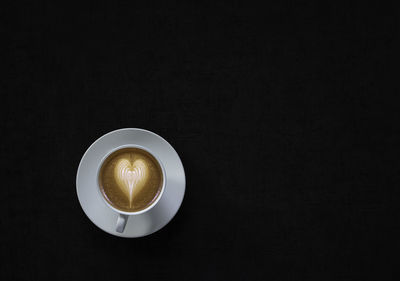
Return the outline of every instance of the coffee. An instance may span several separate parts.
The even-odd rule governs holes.
[[[139,148],[123,148],[112,153],[106,158],[101,167],[99,172],[98,179],[100,190],[108,203],[116,209],[127,212],[137,212],[147,208],[157,199],[163,187],[163,174],[159,162],[148,152]]]

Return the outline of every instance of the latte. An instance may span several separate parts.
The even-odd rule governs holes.
[[[100,168],[98,181],[101,192],[108,203],[116,209],[127,212],[137,212],[147,208],[157,199],[163,187],[163,174],[159,162],[148,152],[139,148],[123,148],[114,152],[107,157]]]

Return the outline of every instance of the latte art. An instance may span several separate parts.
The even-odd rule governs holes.
[[[143,149],[135,148],[124,148],[114,152],[105,159],[100,169],[98,181],[101,193],[108,203],[117,209],[128,212],[136,212],[144,209],[150,206],[158,197],[161,192],[163,185],[163,175],[161,167],[157,160],[149,153]]]
[[[128,198],[129,200],[130,207],[132,207],[132,200],[142,189],[145,185],[147,181],[148,175],[148,169],[144,161],[140,159],[136,160],[132,165],[129,160],[125,159],[120,159],[117,163],[114,170],[114,176],[117,183],[120,188]]]

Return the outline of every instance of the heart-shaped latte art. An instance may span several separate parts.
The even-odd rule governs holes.
[[[125,195],[128,197],[130,203],[130,207],[132,207],[132,201],[135,196],[141,191],[147,182],[149,173],[148,168],[146,164],[143,160],[139,159],[135,160],[132,164],[129,160],[125,159],[120,159],[116,164],[114,171],[114,175],[116,182]]]

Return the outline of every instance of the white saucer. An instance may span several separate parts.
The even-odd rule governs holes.
[[[169,143],[157,134],[143,129],[133,128],[126,128],[113,131],[97,139],[88,149],[83,156],[78,168],[76,180],[77,193],[79,201],[84,212],[93,223],[101,229],[113,235],[129,238],[139,237],[148,235],[157,231],[163,227],[172,219],[179,209],[183,199],[185,191],[185,175],[182,163],[177,153]],[[109,152],[115,148],[127,144],[139,145],[149,149],[155,154],[162,163],[165,169],[167,182],[164,193],[158,203],[149,211],[143,214],[130,216],[123,234],[115,231],[118,214],[107,206],[98,191],[96,176],[98,166],[102,158]]]

